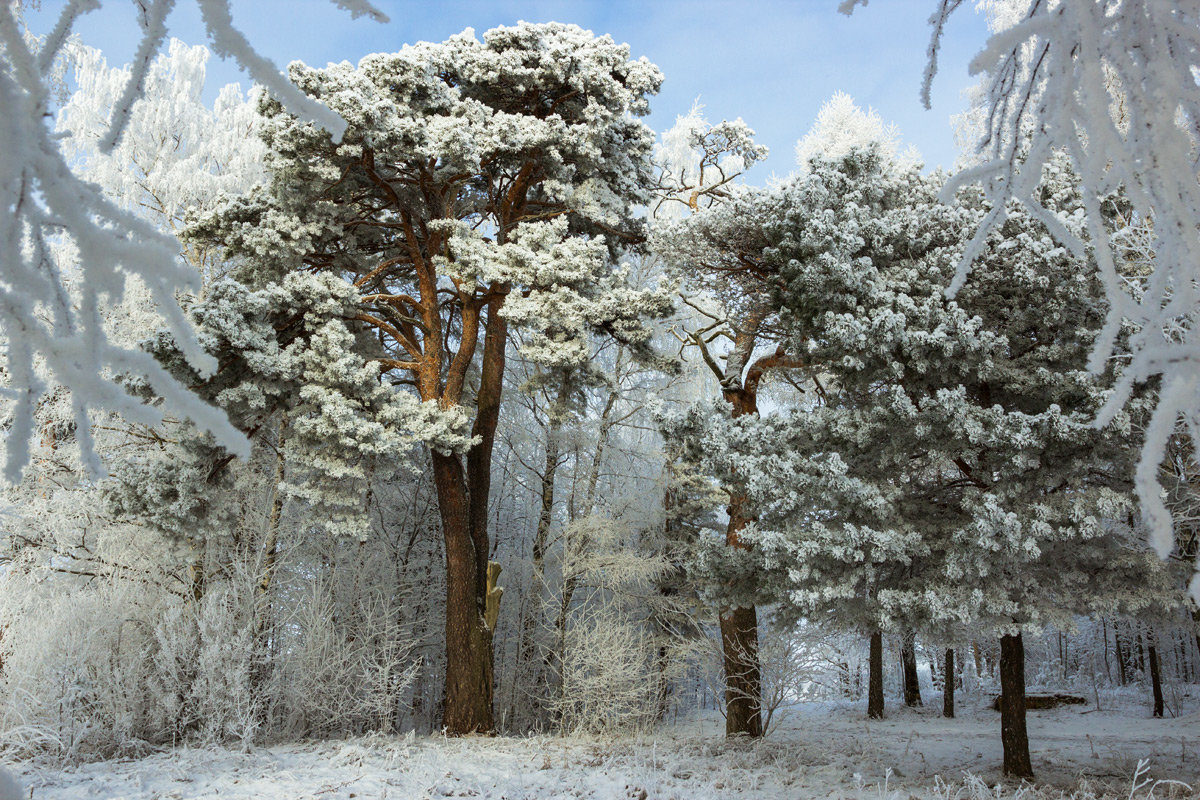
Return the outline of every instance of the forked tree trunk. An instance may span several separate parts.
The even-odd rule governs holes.
[[[954,718],[955,666],[955,654],[954,649],[948,647],[945,651],[943,707],[943,717]]]
[[[448,735],[494,732],[493,699],[493,655],[492,632],[487,623],[488,571],[488,544],[487,515],[490,490],[492,457],[502,395],[507,326],[500,312],[505,297],[501,293],[488,303],[483,352],[472,434],[478,441],[467,453],[465,468],[459,455],[431,452],[446,553],[447,585],[446,627],[446,682],[443,724]],[[460,387],[464,376],[451,370],[450,378]],[[460,388],[456,388],[447,394],[456,398]]]
[[[920,688],[915,649],[915,634],[911,631],[907,631],[903,637],[902,650],[902,667],[904,687],[904,701],[906,706],[913,707],[922,707],[922,702],[920,692]]]
[[[466,487],[461,463],[458,456],[434,453],[432,457],[446,552],[446,669],[443,725],[449,734],[487,733],[493,730],[492,698],[493,684],[492,638],[485,621],[486,601],[486,552],[482,553],[484,566],[481,575],[475,544],[471,535]]]
[[[868,690],[868,717],[872,719],[882,719],[884,715],[883,664],[883,654],[882,631],[875,631],[870,638]]]
[[[1152,633],[1148,639],[1148,646],[1147,650],[1153,695],[1153,717],[1158,718],[1164,717],[1164,698],[1161,677],[1161,672],[1158,651]]]
[[[1023,636],[1019,634],[1000,637],[1001,724],[1001,734],[1003,750],[1003,770],[1006,775],[1024,778],[1033,778],[1026,722]]]
[[[757,611],[752,607],[719,608],[726,688],[726,735],[762,736],[761,668],[758,657]],[[723,369],[716,365],[700,337],[694,339],[722,385],[723,398],[730,404],[733,418],[757,414],[757,393],[763,375],[770,369],[783,365],[786,360],[781,346],[772,356],[765,356],[750,364],[759,330],[766,312],[761,309],[751,313],[744,327],[736,330],[734,347]],[[749,545],[740,537],[749,519],[746,514],[746,497],[735,493],[728,507],[726,546],[735,549],[748,549]]]

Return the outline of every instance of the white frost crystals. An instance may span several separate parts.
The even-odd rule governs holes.
[[[1155,474],[1181,416],[1194,447],[1200,440],[1200,333],[1194,321],[1200,300],[1200,228],[1200,182],[1197,177],[1200,124],[1200,4],[1195,0],[988,0],[979,4],[991,12],[995,33],[970,65],[973,72],[984,74],[981,103],[984,122],[977,146],[979,165],[961,172],[946,188],[947,196],[965,183],[979,182],[994,208],[964,258],[950,292],[958,291],[990,228],[1001,223],[1007,200],[1018,202],[1043,221],[1077,257],[1092,256],[1110,303],[1108,321],[1093,351],[1090,368],[1098,374],[1113,357],[1129,358],[1122,379],[1095,422],[1105,426],[1129,399],[1136,384],[1162,378],[1159,401],[1145,442],[1137,478],[1138,494],[1156,551],[1165,557],[1175,544],[1172,521]],[[1081,177],[1089,243],[1068,231],[1042,203],[1036,191],[1044,168],[1055,151],[1065,152]],[[934,31],[922,95],[927,103],[944,22],[963,0],[938,0],[930,20]],[[1132,205],[1123,229],[1109,234],[1101,212],[1105,197],[1120,187]],[[1148,235],[1153,243],[1147,258],[1129,257],[1128,239]],[[1200,601],[1200,571],[1191,582],[1191,595]],[[839,7],[846,14],[865,0],[844,0]]]
[[[82,15],[100,8],[101,0],[69,0],[52,30],[43,40],[28,34],[18,1],[0,2],[0,208],[0,337],[5,401],[5,479],[16,482],[29,459],[29,443],[35,434],[34,414],[48,384],[69,388],[77,435],[91,470],[101,471],[89,434],[89,410],[102,408],[122,413],[129,421],[153,424],[166,412],[190,419],[239,455],[249,453],[249,443],[220,411],[203,402],[140,349],[113,341],[102,313],[106,306],[120,301],[133,278],[145,286],[188,361],[200,372],[211,372],[216,362],[201,348],[175,294],[199,289],[200,275],[178,258],[180,244],[129,212],[122,210],[97,186],[74,175],[52,128],[55,83],[75,24]],[[214,47],[220,55],[231,55],[290,108],[339,134],[346,123],[295,88],[232,27],[228,0],[197,0]],[[166,35],[165,19],[175,0],[151,0],[140,4],[141,39],[125,89],[113,102],[110,125],[101,147],[111,151],[120,139]],[[121,374],[143,375],[163,402],[159,407],[146,406],[124,391]],[[361,0],[338,0],[337,4],[357,15],[383,16]],[[56,254],[67,241],[83,255],[76,264],[64,265]]]

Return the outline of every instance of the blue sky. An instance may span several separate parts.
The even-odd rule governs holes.
[[[886,121],[897,123],[905,142],[915,145],[929,165],[952,165],[956,154],[950,115],[963,109],[962,90],[973,82],[965,65],[987,37],[983,19],[966,8],[955,16],[941,53],[931,112],[922,109],[918,96],[934,0],[877,0],[849,17],[836,13],[837,0],[607,0],[444,0],[440,2],[376,0],[392,20],[384,25],[362,18],[355,20],[326,0],[233,0],[234,22],[262,52],[281,66],[294,59],[316,65],[345,60],[355,62],[369,52],[392,51],[418,40],[440,41],[471,26],[478,32],[523,20],[571,22],[631,45],[633,57],[646,56],[663,70],[665,82],[647,122],[657,130],[665,129],[698,98],[711,122],[742,116],[771,150],[771,157],[748,178],[758,184],[771,172],[787,174],[794,164],[794,142],[808,130],[820,106],[837,90],[849,92],[862,107],[872,106]],[[86,16],[77,29],[85,41],[104,50],[111,63],[123,63],[131,57],[138,32],[132,3],[107,0],[101,10]],[[181,0],[169,20],[171,34],[191,43],[203,43],[204,35],[194,2]],[[232,64],[210,64],[211,87],[234,81],[248,82]],[[61,0],[44,0],[41,11],[31,15],[33,28],[46,31],[62,4]]]

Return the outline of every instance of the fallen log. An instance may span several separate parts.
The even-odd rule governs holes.
[[[1025,693],[1025,705],[1027,710],[1037,710],[1053,708],[1062,705],[1086,705],[1089,701],[1081,696],[1062,693]],[[1000,711],[1003,695],[996,695],[991,706],[993,710]]]

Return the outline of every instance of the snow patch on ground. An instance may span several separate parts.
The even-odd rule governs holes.
[[[700,715],[643,736],[605,738],[511,737],[372,736],[346,741],[287,744],[240,752],[218,747],[182,747],[144,757],[57,768],[25,765],[18,770],[36,800],[258,798],[266,800],[473,797],[494,800],[624,798],[639,800],[838,797],[889,800],[910,798],[1056,797],[1060,795],[1130,797],[1131,780],[1140,759],[1151,762],[1147,778],[1186,781],[1193,789],[1146,783],[1136,797],[1200,797],[1200,713],[1191,700],[1188,714],[1162,720],[1151,719],[1140,704],[1103,702],[1104,710],[1074,707],[1029,713],[1029,727],[1035,771],[1044,790],[1035,793],[1009,782],[1001,790],[999,718],[982,697],[967,698],[955,720],[942,719],[936,695],[924,709],[889,708],[886,720],[868,721],[860,703],[808,703],[793,708],[766,742],[725,741],[719,716]]]

